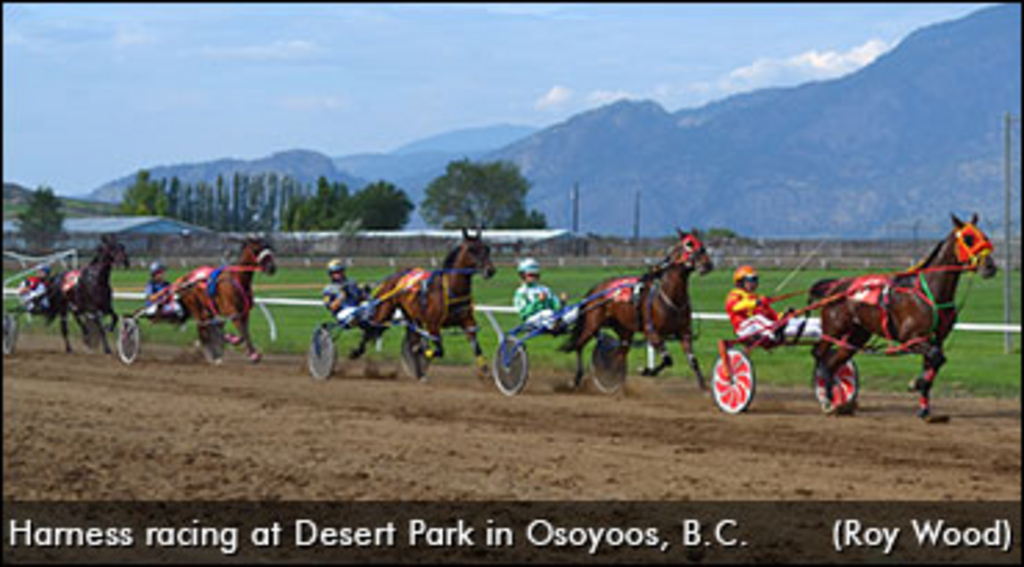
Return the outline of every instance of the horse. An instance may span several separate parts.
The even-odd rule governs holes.
[[[196,269],[176,281],[174,285],[179,291],[179,301],[188,315],[196,320],[201,340],[208,326],[222,319],[230,319],[241,335],[226,335],[225,339],[233,345],[245,344],[250,362],[257,363],[263,358],[252,343],[248,325],[253,301],[252,281],[255,272],[264,272],[271,276],[276,273],[276,265],[272,246],[262,237],[247,237],[241,241],[242,245],[239,264],[216,267],[204,266]]]
[[[376,307],[364,331],[360,345],[349,356],[353,359],[359,358],[365,351],[367,343],[380,335],[397,310],[401,311],[406,321],[430,335],[424,353],[427,359],[442,358],[444,354],[441,332],[442,328],[461,327],[473,348],[480,376],[487,376],[487,363],[477,339],[478,328],[474,314],[472,295],[472,277],[481,272],[484,279],[490,279],[497,272],[490,259],[490,249],[483,240],[479,228],[474,236],[463,227],[462,232],[463,239],[445,258],[442,269],[429,272],[419,268],[402,270],[386,278],[374,291],[371,299]]]
[[[66,310],[60,314],[62,319],[62,333],[65,339],[67,353],[71,352],[67,337],[67,311],[72,312],[84,335],[87,331],[83,318],[90,318],[97,321],[105,354],[112,354],[105,334],[115,330],[119,318],[113,309],[113,292],[110,283],[111,268],[116,265],[127,269],[130,265],[128,255],[124,246],[111,235],[103,235],[94,258],[84,269],[65,272],[59,276],[57,285],[65,297]],[[103,328],[103,316],[108,316],[112,319],[108,328]]]
[[[909,389],[919,394],[918,418],[931,419],[930,392],[937,374],[944,363],[943,342],[952,330],[958,315],[954,301],[960,277],[964,272],[979,272],[985,280],[994,276],[998,270],[991,254],[993,247],[987,236],[977,227],[978,214],[967,223],[952,215],[953,230],[938,243],[927,258],[908,271],[893,275],[877,275],[819,280],[810,289],[809,303],[821,305],[822,336],[812,351],[817,369],[824,379],[826,398],[822,403],[822,410],[832,415],[844,408],[832,402],[834,373],[859,351],[873,335],[883,337],[898,344],[886,350],[890,354],[922,354],[924,371],[910,383]]]
[[[604,280],[589,291],[585,297],[598,297],[594,306],[583,305],[583,314],[572,326],[568,340],[559,348],[564,352],[575,352],[577,365],[573,388],[579,388],[583,379],[583,350],[591,339],[604,327],[611,327],[619,337],[622,348],[628,350],[635,332],[643,332],[649,344],[659,351],[661,358],[659,365],[654,368],[645,367],[642,374],[646,376],[655,376],[674,363],[665,346],[665,338],[678,337],[701,389],[705,389],[705,381],[697,359],[693,353],[692,310],[688,287],[690,274],[696,270],[702,277],[714,268],[696,229],[689,233],[677,229],[680,241],[670,249],[664,260],[641,277],[617,277]]]

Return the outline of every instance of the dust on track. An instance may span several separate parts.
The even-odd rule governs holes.
[[[709,500],[1019,500],[1021,495],[1021,415],[1019,399],[936,399],[936,409],[953,417],[947,425],[926,425],[913,417],[914,397],[864,393],[856,417],[822,417],[810,391],[761,386],[749,413],[731,417],[718,412],[709,396],[689,383],[630,378],[624,394],[566,393],[566,376],[534,376],[523,394],[509,399],[467,369],[436,367],[426,385],[401,377],[396,364],[342,364],[331,381],[311,381],[302,356],[269,354],[261,365],[250,365],[233,353],[217,368],[186,348],[148,345],[137,363],[128,368],[109,356],[78,353],[67,356],[53,337],[24,336],[15,355],[3,360],[4,498],[52,500]]]

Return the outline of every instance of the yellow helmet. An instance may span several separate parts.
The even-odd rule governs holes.
[[[327,271],[329,275],[337,272],[344,271],[346,268],[344,263],[339,259],[334,259],[329,262],[327,266]]]
[[[748,265],[744,265],[737,268],[733,274],[733,278],[734,284],[739,284],[741,280],[748,278],[757,278],[758,274],[754,268]]]

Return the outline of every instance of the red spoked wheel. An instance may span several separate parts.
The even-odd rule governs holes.
[[[833,386],[833,406],[840,407],[855,403],[859,393],[859,371],[852,358],[836,371]],[[827,401],[824,380],[816,368],[814,376],[814,387],[816,396],[820,404],[824,405]]]
[[[712,390],[715,402],[721,411],[730,414],[742,413],[748,409],[754,397],[756,380],[754,368],[748,356],[740,350],[728,349],[725,356],[728,361],[728,369],[722,357],[718,358],[714,367]]]

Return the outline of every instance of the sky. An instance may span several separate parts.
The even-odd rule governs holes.
[[[624,98],[654,100],[670,111],[697,106],[735,93],[837,77],[858,69],[892,48],[916,28],[968,15],[985,4],[247,4],[3,4],[3,179],[33,188],[46,185],[65,195],[84,194],[109,181],[145,167],[228,158],[254,159],[288,149],[312,149],[334,157],[356,153],[390,151],[417,139],[457,129],[502,124],[548,127],[584,111]]]

